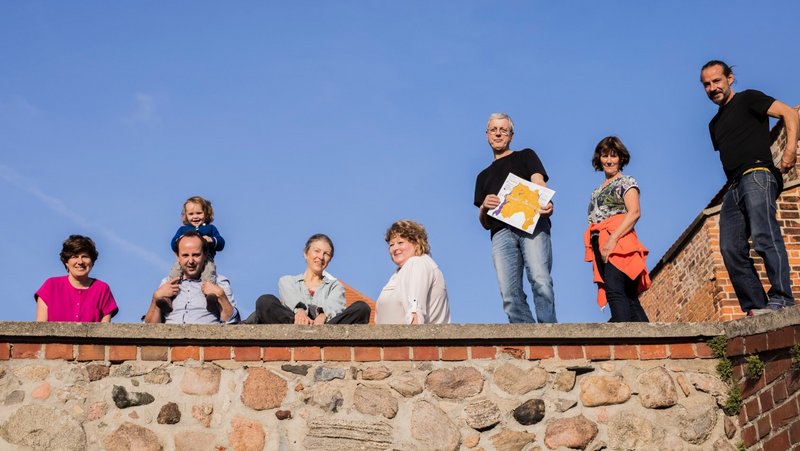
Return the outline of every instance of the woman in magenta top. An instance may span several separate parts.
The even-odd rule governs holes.
[[[118,308],[109,286],[103,281],[88,277],[98,256],[94,242],[88,236],[72,235],[64,241],[60,257],[68,275],[48,278],[34,296],[37,304],[36,321],[67,322],[110,322],[112,316],[117,313]]]

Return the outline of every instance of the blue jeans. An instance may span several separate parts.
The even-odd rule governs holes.
[[[532,287],[533,302],[539,323],[557,323],[555,311],[553,283],[551,275],[552,261],[552,252],[549,221],[540,220],[532,235],[513,228],[507,227],[497,232],[492,238],[492,257],[496,271],[504,308],[510,323],[535,323],[534,319],[523,288],[523,266]]]
[[[720,250],[733,287],[743,311],[747,312],[753,309],[769,307],[774,309],[794,305],[790,282],[788,257],[776,216],[777,181],[769,171],[757,170],[741,176],[738,181],[733,183],[724,197],[720,215]],[[748,240],[751,236],[754,249],[764,261],[767,277],[771,285],[767,294],[765,292],[750,255]]]

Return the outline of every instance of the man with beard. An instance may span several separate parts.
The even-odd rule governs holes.
[[[199,324],[234,323],[240,319],[227,277],[218,275],[216,284],[209,282],[201,282],[200,277],[206,262],[206,252],[202,236],[197,231],[190,231],[180,237],[177,242],[177,260],[181,268],[181,277],[172,279],[165,278],[158,289],[154,293],[149,308],[143,320],[148,323]],[[173,298],[171,310],[167,311],[160,309],[156,301],[161,298]]]
[[[714,149],[720,151],[720,159],[730,186],[724,196],[720,214],[720,251],[742,310],[749,316],[765,313],[794,305],[789,273],[790,269],[786,249],[776,217],[776,200],[782,189],[782,174],[794,168],[797,158],[798,112],[787,105],[757,90],[745,90],[736,94],[731,86],[734,82],[734,75],[727,63],[712,59],[701,68],[701,81],[710,100],[719,106],[719,110],[708,125]],[[773,164],[769,136],[769,117],[780,118],[785,122],[787,142],[778,167]],[[771,285],[769,292],[765,292],[749,253],[748,239],[752,236],[754,250],[764,259],[767,277]]]

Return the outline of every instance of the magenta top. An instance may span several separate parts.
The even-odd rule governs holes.
[[[91,285],[87,288],[74,288],[66,276],[48,278],[36,293],[34,299],[39,298],[48,306],[48,322],[100,322],[105,315],[117,313],[118,307],[108,284],[98,279],[94,279]]]

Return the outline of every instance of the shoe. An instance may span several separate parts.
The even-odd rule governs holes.
[[[747,312],[747,316],[755,316],[772,313],[772,312],[777,311],[776,310],[769,308],[764,308],[762,309],[751,309],[751,310]]]
[[[165,312],[171,312],[173,309],[172,304],[172,300],[169,298],[164,297],[156,300],[156,306],[160,309]]]

